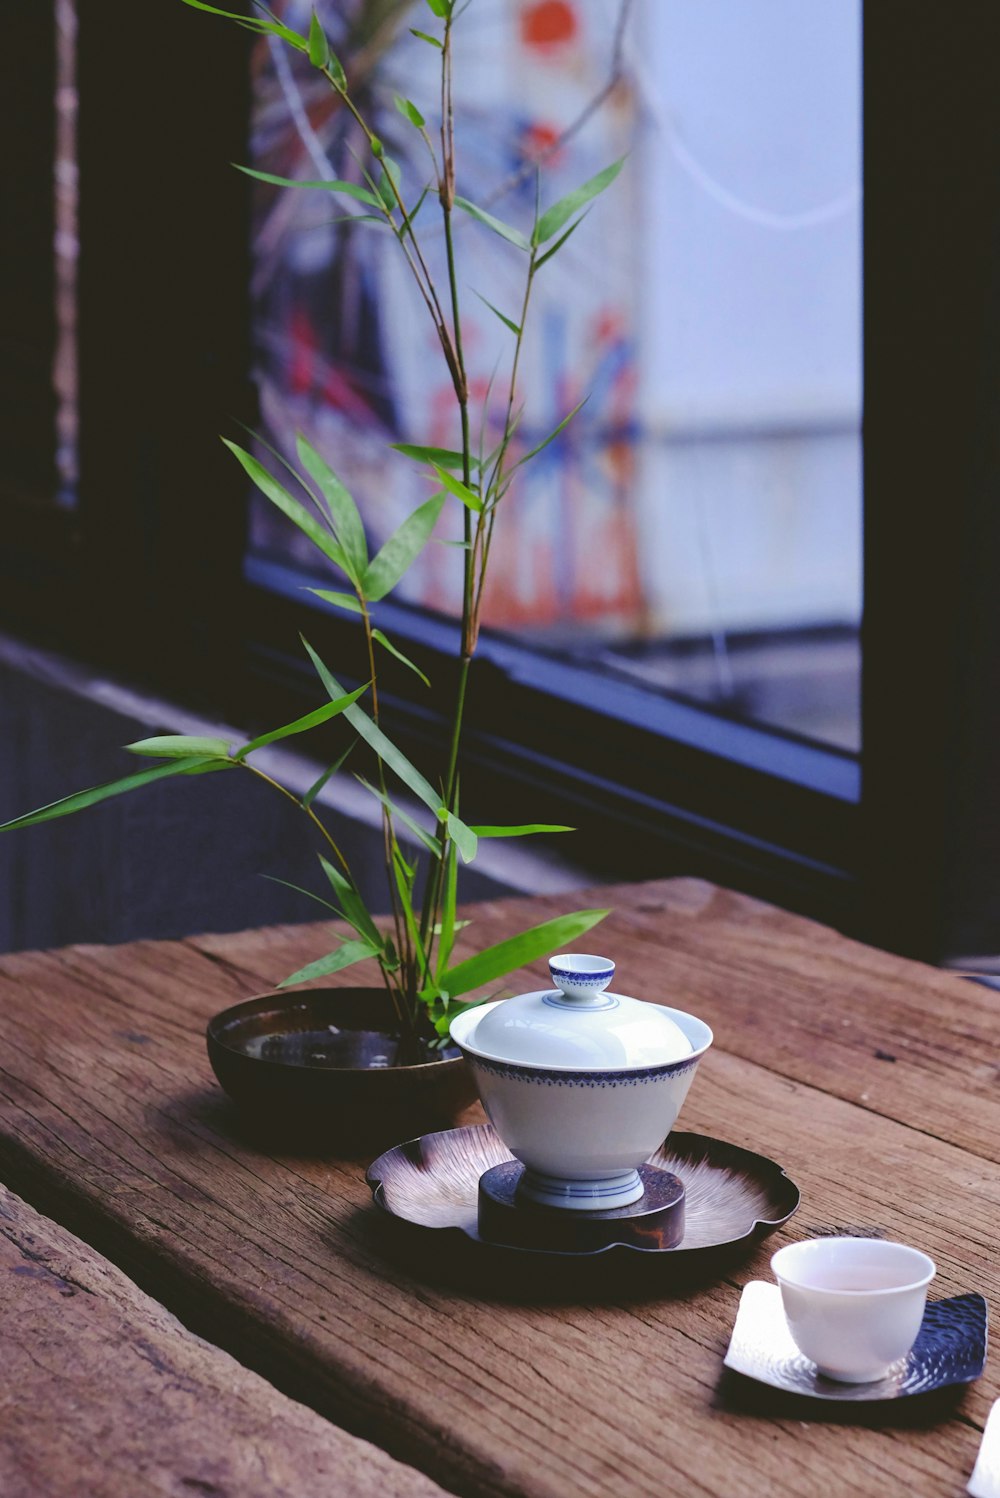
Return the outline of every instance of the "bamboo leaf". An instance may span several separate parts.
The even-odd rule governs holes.
[[[497,308],[477,291],[473,289],[475,294],[494,314],[510,331],[516,335],[520,335],[521,330],[519,326]]]
[[[467,864],[472,862],[476,856],[478,841],[476,834],[453,812],[447,812],[447,823],[449,832],[463,858],[463,862]]]
[[[442,41],[423,31],[413,28],[409,28],[412,35],[418,38],[440,50],[444,49]],[[191,4],[191,0],[187,1]]]
[[[183,735],[162,735],[134,742],[123,746],[127,751],[134,754],[167,758],[200,757],[228,757],[232,746],[231,742],[220,738]]]
[[[352,580],[358,583],[363,577],[369,561],[365,529],[356,502],[336,473],[301,433],[297,437],[297,451],[300,460],[323,494],[338,541],[353,569]]]
[[[364,939],[377,948],[382,948],[382,938],[360,894],[351,880],[344,874],[335,868],[323,855],[319,855],[320,863],[327,878],[339,899],[346,917]]]
[[[358,705],[354,704],[346,709],[344,714],[351,725],[383,761],[435,815],[439,821],[446,820],[450,834],[457,844],[465,862],[471,862],[475,855],[477,846],[476,836],[456,814],[441,806],[441,798],[427,780]],[[334,700],[345,695],[336,680],[306,639],[302,638],[306,649],[329,696]]]
[[[190,758],[186,756],[168,763],[142,770],[118,780],[75,793],[0,825],[0,832],[47,822],[76,812],[147,784],[176,775],[195,773],[200,769],[220,769],[230,767],[231,763],[227,758]]]
[[[451,0],[426,0],[430,9],[436,17],[443,19],[448,17],[451,7]]]
[[[330,48],[325,32],[317,14],[314,8],[311,17],[308,39],[308,55],[310,63],[314,66],[321,69],[326,67],[330,58]]]
[[[427,676],[385,636],[381,630],[376,628],[372,632],[373,639],[377,641],[397,659],[415,673],[429,689],[431,684]]]
[[[340,770],[356,744],[356,740],[351,742],[341,754],[318,778],[302,797],[302,805],[306,808],[311,806],[330,778]]]
[[[467,508],[475,513],[481,512],[483,508],[483,499],[479,494],[440,466],[433,464],[434,470],[445,489],[460,500]]]
[[[391,212],[398,203],[401,184],[401,170],[398,164],[383,152],[380,158],[382,162],[382,170],[380,174],[378,188],[379,197],[387,210]]]
[[[535,961],[554,950],[568,948],[582,935],[610,913],[607,909],[581,911],[549,920],[483,950],[440,975],[439,983],[452,997],[459,996],[499,978],[516,969]]]
[[[589,396],[580,401],[545,439],[533,448],[518,461],[517,467],[523,466],[558,437],[582,408]]]
[[[535,268],[536,272],[561,249],[591,211],[589,209],[570,226],[557,242],[541,255],[535,262]]]
[[[402,576],[429,540],[442,508],[444,497],[443,492],[432,496],[414,511],[387,540],[368,566],[362,582],[362,590],[369,601],[378,601],[394,588]]]
[[[380,209],[382,205],[380,198],[372,191],[352,182],[340,179],[306,180],[285,177],[250,168],[236,163],[231,163],[241,172],[253,178],[272,185],[285,187],[327,191],[347,195],[370,206]]]
[[[223,442],[234,454],[258,489],[279,509],[300,528],[319,549],[344,572],[349,575],[350,571],[347,558],[342,548],[313,515],[277,481],[259,461],[230,440],[223,438]]]
[[[544,243],[561,229],[576,212],[606,189],[617,177],[625,161],[623,156],[545,211],[539,220],[532,235],[532,244],[537,245]]]
[[[474,218],[523,251],[528,251],[531,247],[529,240],[521,231],[505,223],[461,196],[455,196],[455,205]]]
[[[442,899],[441,928],[436,969],[438,981],[451,958],[457,926],[456,921],[457,891],[457,865],[456,846],[453,841],[448,848]]]
[[[526,824],[509,826],[493,826],[474,825],[471,829],[479,838],[508,838],[540,834],[570,832],[576,830],[572,827],[556,824]]]
[[[279,982],[278,987],[283,988],[299,983],[306,982],[337,972],[367,958],[377,956],[378,952],[366,940],[344,940],[336,950],[302,968]]]
[[[321,905],[339,918],[343,918],[343,912],[337,907],[313,892],[281,877],[263,874],[263,878],[292,890]]]
[[[308,48],[307,39],[298,33],[276,21],[257,18],[226,11],[206,2],[206,0],[183,0],[193,8],[225,18],[234,20],[237,24],[262,34],[273,34],[285,40],[298,49],[304,51]]]
[[[441,797],[430,784],[359,706],[353,705],[346,710],[345,716],[350,724],[400,780],[437,816],[440,810]],[[328,694],[333,700],[345,695],[336,680],[309,643],[303,637],[303,643]]]
[[[309,592],[329,603],[349,611],[359,614],[363,612],[361,604],[355,595],[334,591],[309,587],[303,590]]]
[[[439,860],[443,852],[440,842],[387,795],[360,775],[355,776],[362,786],[380,801],[383,806],[408,827],[421,844]]]
[[[400,903],[413,950],[419,959],[422,977],[427,980],[429,976],[425,951],[421,939],[412,900],[412,893],[415,874],[415,869],[403,858],[398,845],[393,845],[393,870]]]
[[[418,129],[423,129],[426,124],[425,118],[414,104],[407,99],[397,94],[394,97],[395,106],[401,115]]]
[[[332,701],[288,724],[260,735],[240,748],[233,757],[235,763],[241,761],[251,753],[269,744],[309,730],[342,713],[366,692],[369,684],[366,684],[354,692],[343,696],[336,701]]]
[[[446,1003],[432,1014],[432,1020],[439,1036],[446,1042],[450,1035],[450,1027],[453,1021],[469,1010],[479,1007],[488,1000],[488,996],[474,1001],[450,1006]]]
[[[402,443],[390,444],[395,450],[416,461],[448,468],[462,468],[464,461],[462,452],[438,447]],[[482,466],[475,457],[469,457],[472,467]]]

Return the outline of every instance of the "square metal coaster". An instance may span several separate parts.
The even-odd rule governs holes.
[[[755,1280],[745,1285],[724,1365],[747,1377],[789,1393],[841,1403],[895,1399],[972,1381],[982,1375],[987,1349],[987,1306],[982,1295],[968,1294],[928,1303],[917,1340],[908,1356],[892,1366],[884,1379],[868,1384],[849,1384],[827,1379],[798,1351],[787,1325],[778,1285]],[[1000,1485],[984,1488],[982,1493],[1000,1498]],[[1000,1449],[1000,1429],[995,1431],[996,1444]]]

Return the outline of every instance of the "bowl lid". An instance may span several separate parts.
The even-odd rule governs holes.
[[[580,1070],[616,1070],[665,1065],[689,1056],[700,1047],[667,1009],[607,990],[615,969],[609,960],[584,954],[565,954],[549,962],[555,987],[488,1004],[463,1016],[455,1040],[475,1053],[503,1062]]]

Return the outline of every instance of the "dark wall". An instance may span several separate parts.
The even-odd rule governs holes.
[[[118,942],[140,938],[177,937],[202,931],[229,931],[267,923],[309,921],[324,915],[315,903],[260,876],[272,874],[322,893],[315,839],[305,818],[287,801],[247,775],[232,773],[158,783],[56,822],[0,835],[0,950],[53,947],[76,942]],[[0,822],[70,793],[126,774],[138,764],[119,747],[152,732],[148,725],[8,665],[0,664]],[[330,823],[373,909],[384,909],[378,831],[326,811]],[[507,892],[504,887],[474,871],[466,871],[462,895],[471,900]]]

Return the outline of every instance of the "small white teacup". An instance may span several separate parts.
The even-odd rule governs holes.
[[[883,1379],[890,1365],[905,1356],[914,1344],[923,1318],[927,1288],[937,1269],[931,1257],[905,1244],[875,1239],[835,1237],[809,1240],[786,1246],[773,1255],[771,1265],[779,1284],[789,1330],[801,1353],[816,1365],[820,1375],[842,1382],[861,1383]]]

